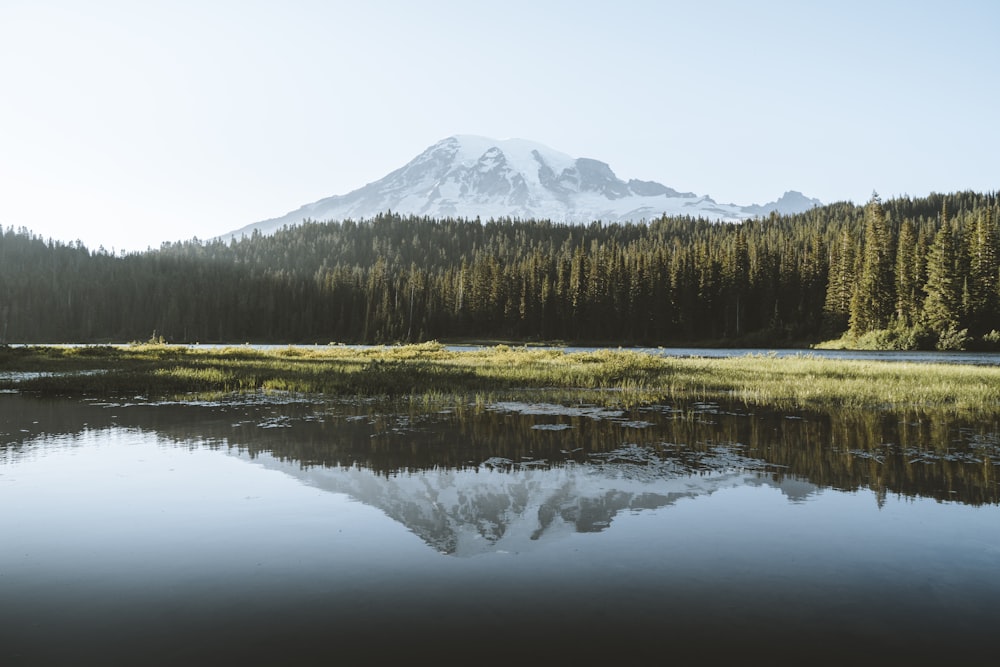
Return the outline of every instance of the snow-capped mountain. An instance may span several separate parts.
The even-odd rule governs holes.
[[[306,467],[294,460],[281,460],[264,451],[251,455],[234,449],[228,453],[271,470],[279,470],[312,487],[345,495],[379,510],[406,527],[436,551],[462,558],[488,552],[526,553],[573,533],[596,533],[609,529],[619,514],[666,509],[682,499],[691,499],[742,486],[769,486],[781,491],[792,503],[819,492],[819,487],[807,481],[789,476],[779,481],[764,472],[766,464],[751,461],[743,467],[724,461],[711,470],[692,470],[639,448],[630,445],[607,455],[607,460],[584,464],[520,465],[505,459],[485,461],[478,466],[461,470],[441,468],[389,476],[358,466]]]
[[[520,139],[496,140],[479,136],[459,135],[439,141],[405,165],[385,177],[345,195],[332,196],[304,206],[281,217],[251,224],[234,232],[226,237],[252,233],[256,229],[266,235],[284,226],[298,224],[307,219],[319,221],[369,218],[389,210],[404,215],[482,219],[505,217],[575,223],[633,221],[649,220],[665,215],[688,215],[729,222],[768,214],[772,211],[795,214],[822,203],[794,191],[786,192],[779,200],[763,205],[719,204],[706,195],[677,191],[654,181],[620,180],[606,163],[588,158],[574,158],[534,142]]]

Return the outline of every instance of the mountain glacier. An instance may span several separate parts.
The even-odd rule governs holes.
[[[251,224],[226,236],[239,237],[257,230],[267,235],[286,225],[296,225],[307,219],[317,221],[371,218],[385,212],[440,218],[493,218],[546,219],[556,222],[578,223],[652,220],[662,215],[699,217],[722,221],[734,221],[776,213],[789,214],[805,211],[822,203],[791,190],[778,200],[764,205],[719,204],[708,196],[678,191],[654,181],[620,180],[606,163],[591,158],[574,158],[535,142],[519,139],[497,140],[479,136],[459,135],[440,140],[402,167],[379,180],[344,195],[331,196],[306,205],[283,216]]]

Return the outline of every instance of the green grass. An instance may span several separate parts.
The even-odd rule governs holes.
[[[454,352],[435,342],[416,345],[361,348],[331,346],[319,350],[290,347],[268,352],[242,347],[202,350],[166,345],[0,348],[0,388],[51,394],[177,396],[194,393],[266,391],[286,391],[343,396],[379,396],[398,397],[455,396],[477,401],[523,399],[625,406],[671,401],[722,400],[789,408],[865,408],[939,410],[985,414],[1000,413],[1000,368],[962,365],[830,360],[806,355],[782,358],[761,355],[726,358],[671,358],[624,350],[578,352],[499,345],[476,351]],[[39,377],[18,378],[17,372],[50,373]]]

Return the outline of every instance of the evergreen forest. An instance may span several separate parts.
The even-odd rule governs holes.
[[[882,201],[875,193],[867,204],[835,203],[804,212],[726,224],[692,217],[666,217],[643,223],[574,225],[544,220],[433,219],[385,213],[371,219],[306,223],[236,240],[167,242],[158,249],[123,255],[44,239],[23,228],[0,233],[0,343],[167,341],[173,343],[379,343],[475,340],[584,343],[612,345],[801,346],[837,338],[852,346],[887,349],[983,349],[1000,347],[1000,201],[997,193],[962,192]]]

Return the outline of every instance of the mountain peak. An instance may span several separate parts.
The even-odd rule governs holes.
[[[823,204],[820,200],[807,197],[797,190],[788,190],[777,200],[764,205],[754,205],[742,207],[751,216],[765,216],[773,212],[780,214],[791,214],[800,213]]]
[[[778,201],[760,206],[719,205],[709,197],[680,192],[654,181],[620,180],[607,163],[591,158],[575,158],[527,139],[499,139],[460,133],[436,142],[408,163],[381,179],[347,194],[332,196],[304,206],[284,216],[249,225],[227,236],[238,236],[258,230],[265,234],[307,220],[367,219],[389,210],[405,215],[490,219],[502,217],[543,219],[571,223],[635,221],[650,220],[665,215],[686,215],[722,221],[734,221],[776,212],[793,214],[820,204],[796,191],[787,191]]]
[[[434,144],[428,151],[441,150],[450,151],[456,164],[468,167],[479,163],[486,154],[502,155],[508,164],[530,182],[540,183],[538,172],[546,166],[557,174],[573,165],[576,159],[536,142],[517,138],[500,140],[476,135],[453,135]]]

